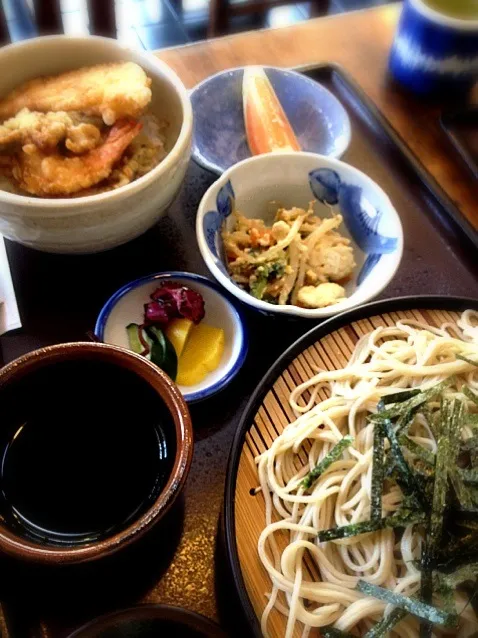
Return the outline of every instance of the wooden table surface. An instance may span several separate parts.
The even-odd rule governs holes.
[[[474,226],[478,229],[477,182],[464,166],[440,128],[439,117],[443,105],[420,101],[396,86],[389,78],[387,72],[387,60],[402,3],[330,17],[313,19],[290,27],[250,32],[160,51],[156,54],[175,70],[188,88],[209,76],[224,69],[250,64],[259,64],[289,67],[326,62],[333,62],[343,66],[361,86],[383,113],[410,148]]]

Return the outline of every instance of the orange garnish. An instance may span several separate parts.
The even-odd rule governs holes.
[[[270,152],[285,151],[301,151],[300,146],[286,115],[268,78],[262,67],[245,67],[243,81],[243,104],[246,133],[249,146],[253,155]]]

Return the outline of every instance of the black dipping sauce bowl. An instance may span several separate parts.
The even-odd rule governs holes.
[[[187,638],[226,638],[226,634],[215,624],[199,614],[177,607],[164,605],[143,605],[109,614],[94,620],[71,634],[69,638],[158,638],[162,637]]]
[[[142,536],[164,516],[183,487],[191,464],[193,447],[192,423],[187,406],[176,386],[165,373],[145,358],[115,346],[97,343],[68,343],[44,348],[30,353],[8,364],[0,372],[0,551],[16,558],[46,564],[70,564],[94,560],[113,553]]]

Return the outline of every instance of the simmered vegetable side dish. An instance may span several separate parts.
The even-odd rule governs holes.
[[[232,232],[224,230],[222,235],[230,273],[235,282],[257,299],[279,305],[290,304],[307,308],[320,308],[329,306],[344,300],[346,292],[343,286],[349,279],[356,265],[350,240],[337,232],[343,220],[339,214],[329,218],[321,218],[314,214],[312,201],[307,210],[295,207],[290,209],[278,208],[273,225],[268,227],[262,219],[250,219],[235,211],[235,224]]]
[[[224,350],[225,340],[224,330],[201,323],[205,315],[205,306],[203,297],[194,290],[175,282],[164,282],[150,295],[151,299],[144,307],[144,324],[131,323],[126,327],[130,349],[137,353],[147,357],[180,385],[191,386],[200,383],[207,375],[218,367]]]

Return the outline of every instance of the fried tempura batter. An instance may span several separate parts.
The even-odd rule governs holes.
[[[67,149],[75,153],[83,153],[96,147],[101,139],[101,131],[95,124],[81,121],[80,116],[74,113],[69,114],[63,111],[46,113],[32,112],[25,108],[20,111],[17,115],[0,125],[0,153],[6,147],[15,144],[21,145],[26,152],[32,152],[31,145],[43,151],[52,151],[63,139]]]
[[[21,109],[27,108],[31,111],[40,111],[45,113],[51,111],[79,111],[91,115],[99,115],[107,125],[112,125],[118,119],[127,117],[138,118],[151,100],[151,81],[141,67],[131,62],[98,65],[79,69],[53,76],[34,79],[25,83],[10,93],[7,97],[0,101],[0,120],[15,116]]]
[[[109,176],[114,166],[121,158],[125,150],[141,129],[141,124],[131,121],[122,121],[116,123],[109,132],[104,142],[99,146],[81,156],[67,157],[56,151],[47,154],[34,147],[31,152],[22,152],[16,155],[13,161],[13,176],[21,188],[30,193],[39,196],[64,196],[79,192],[101,182]]]

